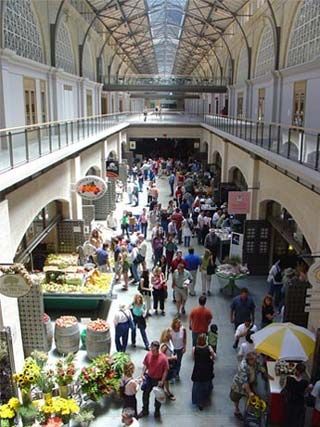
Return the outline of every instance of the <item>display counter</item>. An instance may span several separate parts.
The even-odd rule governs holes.
[[[269,361],[271,362],[267,362],[267,369],[269,377],[272,377],[272,379],[269,379],[269,384],[270,396],[269,405],[270,423],[281,426],[284,424],[285,408],[284,403],[284,399],[281,393],[283,386],[280,385],[280,380],[281,376],[276,376],[275,368],[276,362]]]

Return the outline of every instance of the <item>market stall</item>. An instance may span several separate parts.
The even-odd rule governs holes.
[[[267,368],[269,379],[269,387],[270,395],[269,404],[270,422],[277,425],[283,425],[285,413],[284,399],[281,392],[286,383],[286,376],[294,374],[297,361],[307,361],[314,351],[315,345],[315,337],[313,333],[305,328],[289,323],[272,323],[251,336],[255,345],[255,350],[274,360],[267,361]]]
[[[230,257],[230,260],[224,264],[219,265],[216,270],[216,275],[220,280],[221,286],[219,290],[227,295],[233,296],[239,293],[241,289],[237,286],[236,282],[248,276],[249,274],[248,268],[246,266],[242,265],[238,262],[233,262]]]
[[[222,228],[220,229],[215,229],[215,235],[217,236],[218,240],[217,247],[217,251],[216,255],[220,262],[223,262],[225,258],[229,256],[231,240],[231,233],[229,228]]]

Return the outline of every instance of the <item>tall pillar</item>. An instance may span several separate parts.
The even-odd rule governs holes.
[[[259,219],[258,193],[259,189],[259,161],[255,155],[250,155],[250,163],[248,164],[248,168],[249,174],[248,181],[249,192],[251,196],[251,202],[250,211],[247,216],[247,220],[255,220]]]
[[[221,177],[221,182],[228,182],[228,155],[229,145],[230,145],[227,140],[223,140],[222,151],[222,156]]]
[[[71,219],[75,220],[78,219],[82,219],[82,200],[80,196],[74,191],[70,190],[71,192],[71,210],[70,215]],[[70,160],[71,164],[71,181],[74,185],[81,177],[81,163],[80,156],[78,156],[72,160]]]

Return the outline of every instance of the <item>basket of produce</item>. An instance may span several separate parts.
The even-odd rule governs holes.
[[[62,316],[56,320],[55,325],[54,337],[55,337],[56,350],[61,354],[76,353],[79,349],[80,338],[80,334],[79,325],[77,319],[73,316]]]
[[[105,320],[97,319],[92,321],[87,325],[86,342],[87,355],[90,360],[102,354],[106,354],[110,353],[111,343],[110,328],[108,324]]]

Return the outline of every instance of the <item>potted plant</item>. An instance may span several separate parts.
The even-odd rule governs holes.
[[[52,392],[55,386],[55,380],[54,382],[55,376],[55,372],[51,369],[45,368],[47,369],[42,369],[37,381],[37,385],[43,394],[44,401],[52,399]]]
[[[39,407],[39,411],[42,418],[45,426],[47,426],[54,421],[58,422],[57,417],[63,422],[61,423],[67,425],[74,416],[79,413],[80,408],[75,400],[71,398],[66,399],[58,396],[59,397],[53,397],[50,401],[42,403]]]
[[[56,364],[55,380],[59,386],[59,393],[62,398],[67,398],[69,393],[69,386],[72,382],[76,371],[74,361],[74,356],[71,352],[66,358],[59,359]]]
[[[75,421],[80,424],[81,427],[88,427],[90,424],[94,419],[93,411],[91,410],[81,409],[79,413],[74,418]]]
[[[42,371],[33,358],[29,357],[25,361],[22,371],[13,375],[13,378],[17,385],[21,389],[22,401],[23,405],[28,405],[31,401],[31,392],[32,386],[35,386]]]
[[[14,397],[7,402],[7,403],[0,406],[0,427],[9,427],[14,425],[14,419],[17,415],[18,408],[20,407],[20,403],[18,399]]]
[[[31,404],[25,406],[25,405],[20,406],[18,410],[18,414],[21,418],[22,424],[24,426],[31,426],[34,422],[35,421],[38,414],[38,411],[36,407],[31,403]]]

